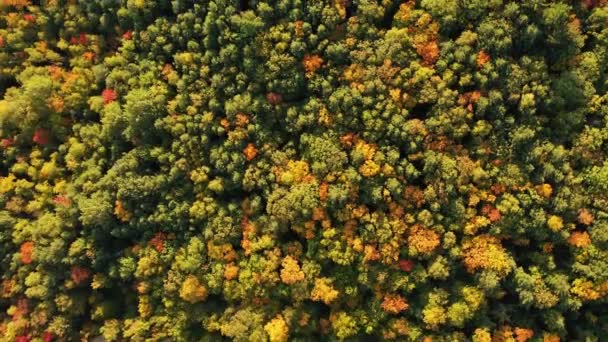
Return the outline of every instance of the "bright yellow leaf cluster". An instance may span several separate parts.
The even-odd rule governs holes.
[[[505,276],[510,273],[513,267],[513,261],[501,244],[499,238],[485,234],[475,237],[463,243],[463,262],[468,272],[472,273],[479,269],[486,270],[490,270],[495,272],[501,276]]]
[[[551,215],[547,221],[547,224],[550,230],[554,231],[552,232],[557,232],[563,229],[564,226],[563,221],[561,217],[555,215]]]
[[[283,259],[281,273],[280,271],[280,276],[283,283],[290,285],[304,280],[305,276],[304,272],[301,270],[297,260],[292,257],[288,255]]]
[[[201,284],[197,277],[190,275],[186,279],[182,284],[179,295],[184,300],[191,303],[195,303],[203,301],[207,298],[208,292],[206,288]]]
[[[282,316],[278,315],[264,326],[264,329],[267,333],[269,337],[269,342],[284,342],[288,340],[289,334],[289,329],[287,324]]]
[[[334,300],[338,298],[339,292],[333,288],[331,282],[329,278],[315,278],[315,284],[313,289],[311,293],[311,299],[314,301],[321,301],[327,305],[331,304]]]

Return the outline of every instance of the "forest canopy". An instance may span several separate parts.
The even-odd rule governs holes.
[[[239,0],[0,0],[0,342],[78,341],[101,336],[106,341],[425,341],[520,342],[605,341],[608,333],[608,1],[604,0]]]

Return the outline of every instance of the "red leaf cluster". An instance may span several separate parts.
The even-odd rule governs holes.
[[[274,105],[278,105],[282,103],[282,98],[281,94],[274,92],[269,92],[268,94],[267,92],[266,98],[269,104]]]
[[[34,15],[27,13],[29,14],[24,14],[23,17],[24,20],[30,23],[35,23],[36,20]]]
[[[88,41],[87,35],[84,33],[80,33],[79,36],[70,38],[70,42],[71,44],[75,44],[86,45]]]
[[[89,279],[91,274],[91,272],[86,268],[79,266],[73,266],[71,270],[71,278],[74,283],[78,285],[83,283]]]
[[[116,91],[115,91],[112,89],[104,89],[102,93],[103,101],[104,99],[104,104],[108,104],[116,100],[118,96],[117,95]]]
[[[607,0],[582,0],[582,4],[588,9],[590,10],[596,7],[600,7],[606,5],[608,2]]]
[[[52,333],[48,331],[45,331],[42,336],[43,342],[52,342],[54,338]]]
[[[12,146],[14,144],[14,140],[10,138],[5,138],[0,141],[0,145],[4,148],[6,148]]]
[[[50,136],[49,130],[41,128],[39,128],[35,130],[34,135],[32,139],[35,143],[40,145],[44,145],[48,144]]]
[[[409,260],[400,260],[399,263],[399,268],[403,271],[407,272],[411,272],[412,271],[414,267],[414,263],[413,261],[408,259]]]

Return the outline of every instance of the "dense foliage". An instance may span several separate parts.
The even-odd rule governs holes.
[[[220,341],[398,340],[403,341],[602,341],[608,334],[608,1],[401,0],[6,0],[0,1],[0,341],[70,341],[101,335],[108,341]]]

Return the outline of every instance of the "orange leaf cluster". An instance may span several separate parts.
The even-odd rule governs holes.
[[[224,278],[227,280],[232,280],[237,278],[238,276],[239,271],[239,267],[233,264],[228,264],[230,265],[227,265],[224,271]]]
[[[466,106],[466,107],[469,111],[473,111],[473,104],[477,102],[481,96],[481,92],[479,91],[474,91],[472,92],[468,92],[463,94],[459,96],[458,103],[461,105]]]
[[[473,91],[471,92],[467,92],[463,94],[460,95],[458,99],[458,104],[463,105],[471,103],[476,103],[481,97],[481,92],[479,91]]]
[[[223,260],[229,262],[236,260],[237,256],[236,252],[233,247],[230,243],[216,244],[212,241],[209,241],[207,244],[208,256],[213,260]]]
[[[482,213],[487,216],[489,220],[493,223],[498,222],[501,218],[502,215],[498,209],[489,204],[485,204],[482,208]]]
[[[514,333],[512,327],[507,325],[502,325],[494,332],[493,336],[492,341],[513,341],[514,337],[513,336]]]
[[[116,200],[115,205],[114,213],[117,218],[124,222],[128,222],[131,218],[132,214],[127,210],[126,209],[123,204],[121,200]]]
[[[88,51],[84,53],[83,56],[85,59],[91,62],[94,61],[96,54],[94,52]]]
[[[352,147],[355,142],[356,144],[357,138],[355,133],[348,133],[340,137],[340,142],[347,147]]]
[[[254,159],[257,155],[258,151],[252,143],[249,143],[243,151],[244,154],[247,160],[250,161]]]
[[[227,118],[223,118],[219,120],[221,121],[219,122],[222,127],[226,130],[228,130],[230,127],[230,123]]]
[[[560,342],[561,340],[559,336],[554,334],[550,334],[546,333],[545,335],[544,333],[543,340],[541,341],[546,342]]]
[[[476,61],[478,67],[482,67],[485,64],[490,61],[491,58],[489,54],[482,50],[480,50],[477,55]]]
[[[534,334],[533,330],[524,328],[515,328],[514,330],[516,337],[516,341],[519,342],[525,342],[530,339],[534,336]]]
[[[157,232],[154,236],[149,242],[153,247],[153,248],[159,252],[162,252],[164,249],[164,242],[166,238],[165,234],[161,232]]]
[[[408,29],[409,32],[413,34],[413,43],[417,52],[422,58],[425,65],[430,66],[435,64],[439,57],[440,52],[438,44],[438,38],[439,24],[428,14],[424,14],[419,17],[415,24]],[[409,13],[406,7],[403,7],[399,10],[404,10]]]
[[[429,136],[425,139],[424,143],[426,148],[430,150],[443,152],[444,151],[448,150],[449,146],[453,148],[453,141],[448,137],[444,135],[441,135],[437,136]]]
[[[251,245],[251,240],[254,236],[256,231],[255,226],[251,223],[247,217],[243,217],[241,221],[241,226],[243,234],[243,239],[242,237],[241,245],[244,250],[245,255],[250,255],[252,246]]]
[[[52,65],[48,67],[48,70],[51,77],[54,81],[58,81],[62,79],[64,75],[63,69],[59,66],[55,65]]]
[[[547,199],[551,197],[553,190],[550,184],[545,184],[547,183],[543,184],[542,184],[535,186],[535,189],[539,196],[540,196]]]
[[[55,197],[54,196],[53,201],[54,203],[60,206],[67,207],[68,207],[71,205],[71,201],[67,196],[63,195],[59,195]]]
[[[3,280],[2,285],[2,287],[0,291],[0,294],[2,298],[10,298],[12,295],[14,290],[17,283],[16,280],[12,279],[6,279],[8,280]]]
[[[22,262],[27,265],[32,263],[32,255],[34,251],[34,243],[31,241],[27,241],[23,243],[22,243],[20,248],[19,249],[19,254],[21,254],[21,262]]]
[[[576,231],[578,232],[572,232],[569,237],[568,239],[568,243],[573,246],[577,247],[582,248],[589,246],[592,242],[588,233],[586,232],[580,232]]]
[[[398,66],[393,66],[393,62],[389,59],[385,59],[383,62],[382,66],[379,67],[376,72],[378,76],[382,80],[388,83],[392,79],[394,78],[397,73],[401,70]],[[395,89],[399,91],[401,90],[399,89]]]
[[[439,47],[436,41],[432,41],[418,47],[417,48],[417,53],[423,58],[424,64],[429,65],[434,65],[437,60],[438,60],[440,53]]]
[[[408,244],[417,251],[424,254],[428,254],[432,252],[435,248],[439,246],[440,242],[440,238],[439,234],[432,230],[421,226],[416,224],[411,230],[408,239]]]
[[[490,189],[495,194],[493,195],[497,195],[497,196],[503,193],[507,190],[505,185],[503,184],[493,184]]]
[[[304,22],[301,20],[299,20],[294,23],[294,30],[296,35],[298,36],[302,36],[303,34],[303,26]]]
[[[176,72],[175,71],[172,65],[168,63],[163,66],[161,73],[163,75],[164,79],[168,79],[170,75],[171,75]]]
[[[380,254],[375,246],[371,245],[366,245],[364,248],[364,260],[367,261],[372,261],[379,260],[380,258]]]
[[[491,209],[488,215],[489,220],[494,223],[495,222],[499,221],[501,218],[501,214],[499,210],[495,208],[494,208],[492,209]]]
[[[381,305],[381,306],[384,311],[391,314],[398,314],[403,311],[408,310],[409,306],[403,297],[397,294],[386,294]]]
[[[578,220],[580,223],[588,226],[592,224],[594,220],[593,214],[586,209],[580,209],[578,213]]]
[[[324,182],[320,184],[319,189],[319,196],[320,200],[324,202],[327,201],[328,197],[329,190],[329,186],[327,182]]]
[[[323,63],[323,59],[321,59],[318,55],[314,55],[306,54],[304,57],[303,62],[303,66],[307,74],[310,75],[314,74],[322,65]]]
[[[321,221],[325,219],[326,217],[325,211],[323,207],[314,207],[312,211],[312,220],[315,221]]]
[[[235,122],[236,126],[240,127],[244,127],[248,125],[250,120],[249,121],[249,116],[243,113],[237,113],[236,115]]]
[[[54,112],[59,113],[63,112],[64,108],[64,102],[62,98],[58,96],[54,96],[50,98],[49,102],[49,106]]]
[[[425,201],[424,192],[419,188],[415,186],[409,185],[405,187],[404,196],[404,198],[407,202],[411,204],[417,208],[419,208],[423,205]]]
[[[406,318],[401,317],[392,321],[389,327],[390,330],[384,332],[383,337],[386,340],[393,340],[400,336],[406,336],[410,331]]]
[[[34,243],[32,241],[28,241],[21,244],[20,249],[21,261],[25,264],[30,264],[33,260],[32,256],[34,247]]]

